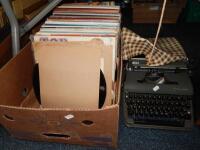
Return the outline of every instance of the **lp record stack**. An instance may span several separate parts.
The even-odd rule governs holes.
[[[39,77],[38,83],[40,91],[38,93],[35,85],[35,92],[38,97],[40,97],[42,107],[53,108],[91,109],[95,109],[110,105],[114,103],[116,92],[116,71],[118,67],[119,54],[118,49],[119,40],[120,22],[121,17],[119,6],[115,6],[113,2],[108,2],[104,3],[91,3],[63,4],[54,9],[53,13],[45,22],[41,27],[39,32],[34,35],[32,39],[32,44],[36,66],[38,64],[38,71],[35,71],[35,77]]]

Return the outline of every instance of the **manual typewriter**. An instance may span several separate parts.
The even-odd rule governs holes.
[[[127,126],[132,127],[145,127],[167,129],[189,129],[192,127],[193,119],[192,99],[193,97],[193,88],[188,74],[188,70],[186,66],[186,62],[182,61],[177,62],[162,66],[157,67],[153,67],[147,66],[144,58],[133,58],[127,62],[125,69],[125,74],[123,90],[123,97],[124,113]]]

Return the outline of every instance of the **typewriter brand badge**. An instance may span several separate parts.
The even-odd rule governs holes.
[[[139,65],[139,61],[132,61],[132,65]]]

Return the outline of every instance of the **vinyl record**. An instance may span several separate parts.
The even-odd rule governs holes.
[[[39,73],[39,68],[38,64],[36,64],[33,69],[33,73],[32,77],[33,83],[33,89],[36,97],[40,104],[41,104],[40,95],[40,88]]]
[[[100,78],[99,93],[99,107],[100,109],[103,105],[105,101],[106,95],[106,90],[107,92],[106,87],[106,81],[103,73],[101,69],[100,71]]]
[[[118,78],[118,71],[117,64],[115,64],[115,80],[114,81],[116,82]]]

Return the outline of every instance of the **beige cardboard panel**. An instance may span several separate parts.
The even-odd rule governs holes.
[[[114,54],[112,43],[109,44],[109,46],[108,46],[108,42],[106,42],[107,40],[99,38],[93,38],[93,39],[90,37],[91,38],[87,39],[84,38],[84,41],[94,40],[98,40],[104,43],[103,47],[102,45],[101,56],[101,66],[100,66],[104,74],[105,80],[106,78],[107,89],[107,93],[106,100],[104,106],[111,105],[111,98],[113,97],[112,92],[112,90],[114,90],[112,87],[112,77],[113,69],[115,68],[112,63],[114,62],[112,62],[113,56],[113,52]],[[67,39],[67,41],[73,41],[76,39],[73,39],[74,37],[71,39]],[[78,41],[82,41],[83,39],[79,37]],[[37,41],[40,39],[35,40]]]
[[[2,105],[19,106],[24,97],[22,94],[22,93],[25,88],[29,91],[31,89],[32,85],[32,78],[33,64],[32,53],[30,50],[30,44],[29,44],[22,50],[24,51],[20,52],[18,56],[14,58],[3,67],[0,71],[0,88],[1,86],[0,95],[0,104]]]
[[[89,42],[59,42],[40,42],[34,43],[34,48],[36,61],[39,62],[40,86],[42,107],[47,107],[83,108],[98,108],[99,98],[99,88],[100,66],[100,59],[102,43],[98,41],[94,40]]]

